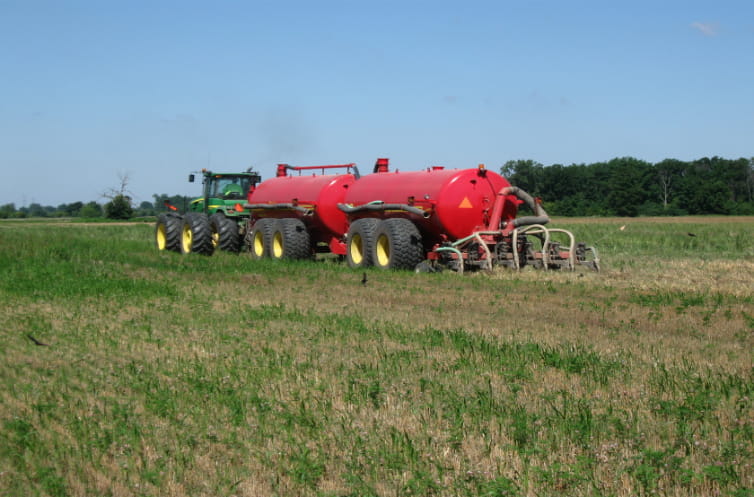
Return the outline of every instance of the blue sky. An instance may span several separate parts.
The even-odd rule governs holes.
[[[0,204],[14,203],[19,207],[35,202],[46,205],[95,200],[127,174],[135,202],[151,201],[154,193],[195,195],[199,187],[186,182],[187,173],[206,167],[217,171],[241,171],[252,165],[268,178],[278,162],[300,165],[355,162],[368,172],[377,157],[390,157],[393,169],[414,170],[432,165],[474,167],[481,162],[496,170],[509,159],[533,159],[546,165],[596,162],[626,155],[653,162],[668,158],[687,160],[716,155],[727,158],[754,157],[754,1],[725,1],[441,1],[150,1],[0,0]]]

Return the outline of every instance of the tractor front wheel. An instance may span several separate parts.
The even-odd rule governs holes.
[[[209,221],[206,215],[202,213],[190,212],[184,216],[181,232],[180,243],[180,249],[183,254],[196,253],[204,255],[213,255],[214,247]]]
[[[155,240],[156,246],[159,251],[180,251],[180,243],[182,219],[178,214],[164,213],[158,216],[155,228]]]
[[[424,258],[424,253],[421,235],[414,223],[409,220],[401,218],[392,218],[380,222],[375,231],[374,244],[372,248],[372,260],[375,266],[382,269],[406,269],[413,270]]]

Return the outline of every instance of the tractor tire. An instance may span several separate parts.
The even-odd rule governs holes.
[[[273,225],[275,221],[274,219],[264,218],[256,221],[251,228],[248,236],[249,242],[249,250],[253,259],[261,259],[269,256]]]
[[[374,266],[383,269],[397,269],[412,270],[425,259],[421,235],[414,223],[409,220],[401,218],[391,218],[382,221],[378,224],[374,234],[374,243],[372,249],[372,259]]]
[[[183,254],[196,253],[204,255],[212,255],[214,251],[214,246],[209,221],[206,215],[202,213],[190,212],[184,216],[181,232],[180,245],[180,249]]]
[[[270,256],[274,259],[305,259],[311,257],[311,245],[310,236],[304,224],[301,220],[294,218],[278,219],[273,225],[270,246]]]
[[[169,213],[163,213],[158,216],[155,228],[155,240],[156,246],[159,251],[180,251],[180,244],[182,219],[180,215]]]
[[[238,223],[233,218],[229,218],[221,213],[215,213],[209,218],[214,248],[227,252],[236,253],[240,252],[241,239],[239,235]]]
[[[380,219],[368,218],[363,218],[355,221],[350,225],[347,236],[346,253],[346,257],[349,267],[357,269],[369,267],[373,265],[372,250],[373,250],[375,230],[380,222]]]

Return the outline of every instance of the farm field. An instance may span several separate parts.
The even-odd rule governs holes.
[[[332,260],[280,263],[221,253],[208,257],[160,253],[154,249],[152,223],[0,222],[0,495],[17,496],[551,496],[754,496],[754,217],[701,217],[697,218],[555,219],[551,225],[571,229],[578,239],[598,247],[603,272],[494,271],[469,274],[368,271],[365,285],[360,273]]]

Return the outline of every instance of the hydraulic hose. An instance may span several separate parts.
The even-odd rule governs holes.
[[[516,228],[529,225],[538,224],[543,225],[548,223],[550,219],[548,215],[539,202],[538,202],[529,194],[518,187],[510,186],[502,189],[500,193],[502,195],[514,195],[521,200],[531,209],[534,214],[533,216],[525,216],[517,218],[510,222],[509,224]]]
[[[338,209],[347,214],[352,214],[364,211],[374,211],[397,210],[408,212],[426,218],[430,216],[431,212],[406,204],[387,204],[380,201],[375,201],[358,206],[350,206],[342,203],[337,204]]]

